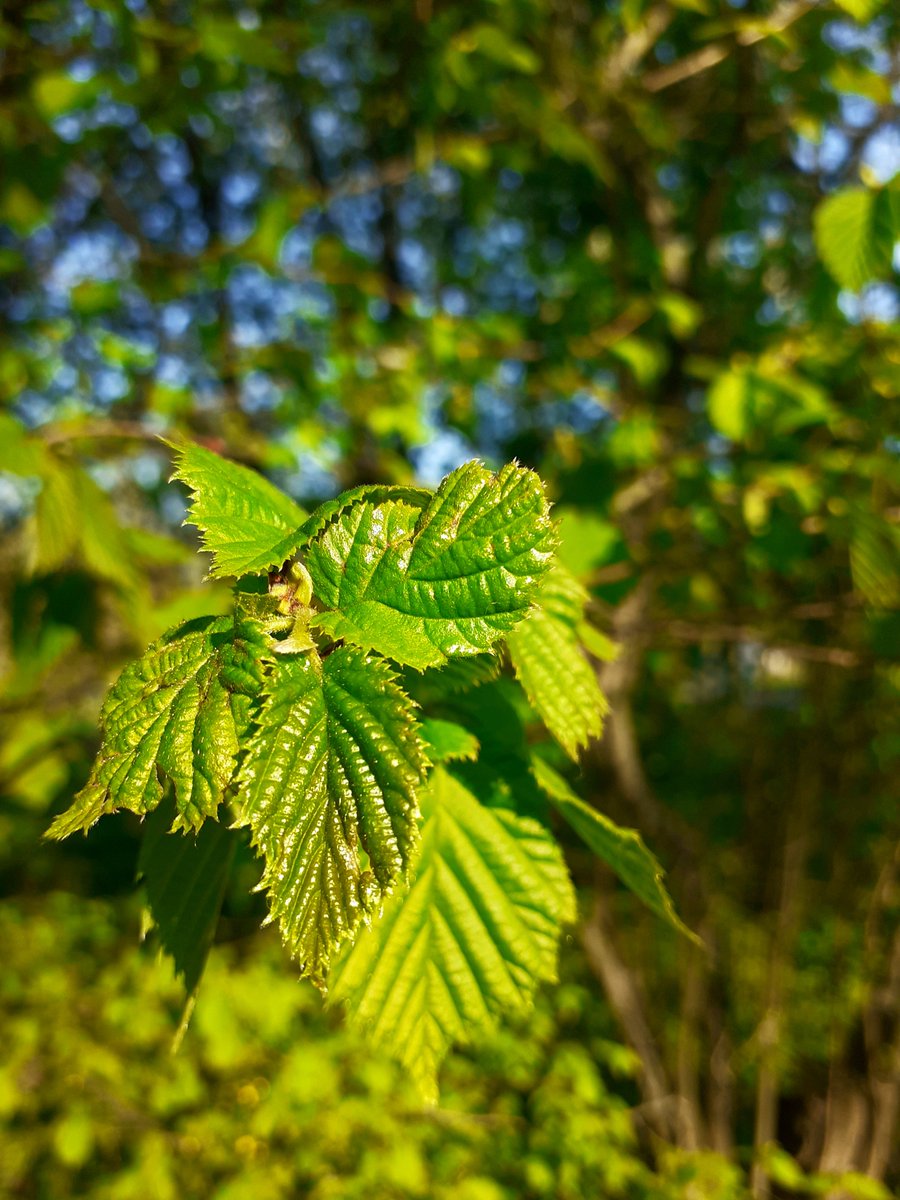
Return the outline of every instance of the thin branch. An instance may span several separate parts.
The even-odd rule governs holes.
[[[804,756],[798,769],[799,779],[796,804],[788,818],[783,851],[779,900],[775,930],[770,951],[764,1011],[756,1035],[759,1048],[759,1057],[754,1126],[754,1159],[751,1175],[751,1193],[755,1200],[764,1200],[771,1194],[769,1178],[760,1156],[761,1152],[777,1138],[780,1081],[777,1059],[784,1021],[784,1006],[793,962],[793,946],[799,924],[803,883],[809,846],[811,812],[817,784],[808,756]]]
[[[670,1136],[671,1124],[669,1117],[673,1098],[664,1067],[644,1010],[644,1002],[636,980],[616,949],[602,901],[598,901],[590,918],[583,928],[582,937],[588,965],[599,980],[628,1042],[640,1058],[642,1094],[648,1111],[660,1114],[651,1124],[655,1132],[664,1137]]]
[[[660,806],[653,795],[642,765],[630,702],[630,698],[637,676],[641,648],[633,632],[644,625],[650,590],[649,580],[646,574],[617,609],[613,617],[611,631],[613,640],[622,648],[617,658],[603,666],[600,672],[600,684],[610,703],[611,713],[607,727],[606,744],[618,786],[623,796],[639,816],[642,827],[651,835],[658,830],[660,823]]]
[[[726,43],[712,43],[691,54],[671,65],[649,73],[644,79],[644,87],[651,92],[657,92],[662,90],[709,69],[726,59],[732,52],[733,46]]]
[[[866,1173],[879,1180],[884,1178],[897,1147],[897,1130],[900,1126],[900,926],[895,930],[888,959],[887,977],[883,985],[874,992],[863,1019],[868,1059],[870,1063],[869,1084],[872,1101],[872,1129]],[[893,857],[880,875],[872,907],[885,910],[895,898],[900,874],[900,843]],[[867,921],[867,943],[872,947],[876,915],[872,910]],[[885,1028],[893,1028],[893,1038],[886,1045],[883,1040]]]
[[[861,665],[862,659],[857,652],[843,647],[819,646],[800,643],[773,643],[768,641],[764,632],[751,626],[736,626],[725,624],[694,624],[676,620],[659,625],[660,632],[679,641],[697,642],[712,641],[754,643],[769,651],[780,652],[797,659],[850,669]]]
[[[138,422],[107,420],[93,420],[87,423],[76,425],[51,425],[37,431],[42,441],[48,445],[57,445],[79,440],[102,439],[133,440],[146,441],[155,444],[160,451],[165,451],[158,432]]]
[[[735,1075],[732,1064],[733,1045],[724,1021],[717,1020],[714,1038],[710,1030],[712,1045],[709,1061],[708,1097],[707,1108],[711,1149],[726,1157],[731,1157],[734,1152]]]
[[[699,1065],[700,1044],[699,1033],[700,1018],[707,1006],[707,956],[705,952],[692,947],[683,973],[682,1000],[676,1056],[676,1076],[678,1091],[683,1100],[680,1115],[680,1142],[688,1151],[697,1151],[707,1143],[700,1112]]]
[[[607,58],[603,64],[603,75],[605,90],[609,93],[616,91],[627,76],[633,74],[640,62],[652,48],[671,23],[675,14],[673,9],[659,5],[647,11],[638,27],[624,37],[619,45]]]
[[[658,92],[704,72],[726,59],[737,46],[749,47],[774,34],[781,33],[816,7],[819,0],[786,0],[768,18],[761,18],[757,26],[737,31],[734,42],[717,42],[705,46],[670,65],[657,69],[644,76],[643,85],[650,92]]]
[[[883,1048],[883,1062],[873,1071],[870,1083],[873,1103],[873,1125],[866,1173],[876,1179],[883,1180],[897,1148],[897,1130],[900,1125],[900,1020],[896,1015],[900,1008],[900,929],[895,936],[892,957],[890,990],[892,1010],[897,1028],[892,1047]]]

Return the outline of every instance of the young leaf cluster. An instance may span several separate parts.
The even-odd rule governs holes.
[[[436,490],[382,486],[354,489],[307,515],[263,478],[198,446],[178,445],[175,476],[191,489],[191,521],[212,557],[211,576],[235,578],[234,614],[191,622],[172,630],[120,675],[101,709],[102,742],[88,782],[49,833],[60,838],[119,808],[152,817],[140,865],[161,939],[192,989],[197,984],[225,886],[235,838],[225,826],[246,827],[263,863],[260,888],[302,973],[332,985],[332,997],[411,1067],[425,1095],[434,1097],[438,1065],[449,1046],[527,1003],[539,982],[554,978],[559,930],[576,915],[572,883],[549,821],[547,799],[642,899],[677,924],[658,866],[636,836],[595,813],[528,746],[522,721],[540,721],[571,758],[600,733],[605,704],[588,651],[606,648],[584,622],[587,595],[555,558],[556,537],[542,483],[533,472],[511,463],[495,473],[474,461],[451,473]],[[334,966],[335,955],[348,940],[353,948]],[[508,660],[517,679],[497,677]]]

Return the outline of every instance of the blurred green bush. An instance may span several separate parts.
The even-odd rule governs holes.
[[[99,1200],[172,1200],[189,1197],[234,1200],[431,1197],[491,1200],[502,1197],[688,1197],[700,1180],[708,1198],[742,1196],[739,1172],[711,1156],[674,1156],[660,1175],[648,1169],[638,1151],[632,1113],[636,1057],[617,1041],[587,982],[571,980],[542,996],[531,1020],[452,1062],[445,1076],[443,1107],[424,1111],[399,1069],[342,1026],[339,1014],[325,1012],[315,989],[292,978],[275,934],[256,934],[214,949],[189,1028],[173,1053],[184,997],[166,959],[135,945],[141,910],[136,895],[90,901],[58,891],[42,899],[0,905],[0,1022],[4,1031],[4,1059],[0,1072],[0,1194],[16,1197],[81,1197]]]

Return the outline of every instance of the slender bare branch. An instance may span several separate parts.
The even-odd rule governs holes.
[[[648,1112],[647,1123],[662,1137],[670,1137],[674,1129],[671,1116],[673,1094],[645,1012],[645,1004],[635,977],[616,950],[602,900],[598,900],[591,916],[583,928],[582,937],[588,964],[600,982],[627,1040],[640,1059],[642,1093]]]
[[[751,46],[774,34],[780,34],[816,7],[819,0],[786,0],[772,14],[751,27],[738,30],[733,42],[723,41],[708,44],[674,63],[651,72],[643,77],[643,86],[650,92],[659,92],[706,71],[726,59],[737,46]]]
[[[809,756],[803,756],[799,765],[795,807],[788,816],[782,860],[780,890],[776,922],[770,953],[763,1015],[756,1034],[759,1054],[754,1127],[754,1161],[751,1173],[751,1192],[755,1200],[765,1200],[771,1195],[769,1178],[761,1159],[761,1152],[777,1138],[780,1079],[777,1057],[784,1023],[784,1005],[790,978],[794,942],[799,922],[807,857],[809,848],[811,811],[817,784]]]

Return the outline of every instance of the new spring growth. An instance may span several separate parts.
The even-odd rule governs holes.
[[[277,600],[277,611],[286,618],[284,628],[291,630],[287,637],[276,642],[274,648],[279,654],[299,653],[315,648],[315,643],[309,631],[309,622],[315,611],[311,605],[313,585],[309,572],[300,561],[293,561],[280,571],[269,573],[269,594]]]

